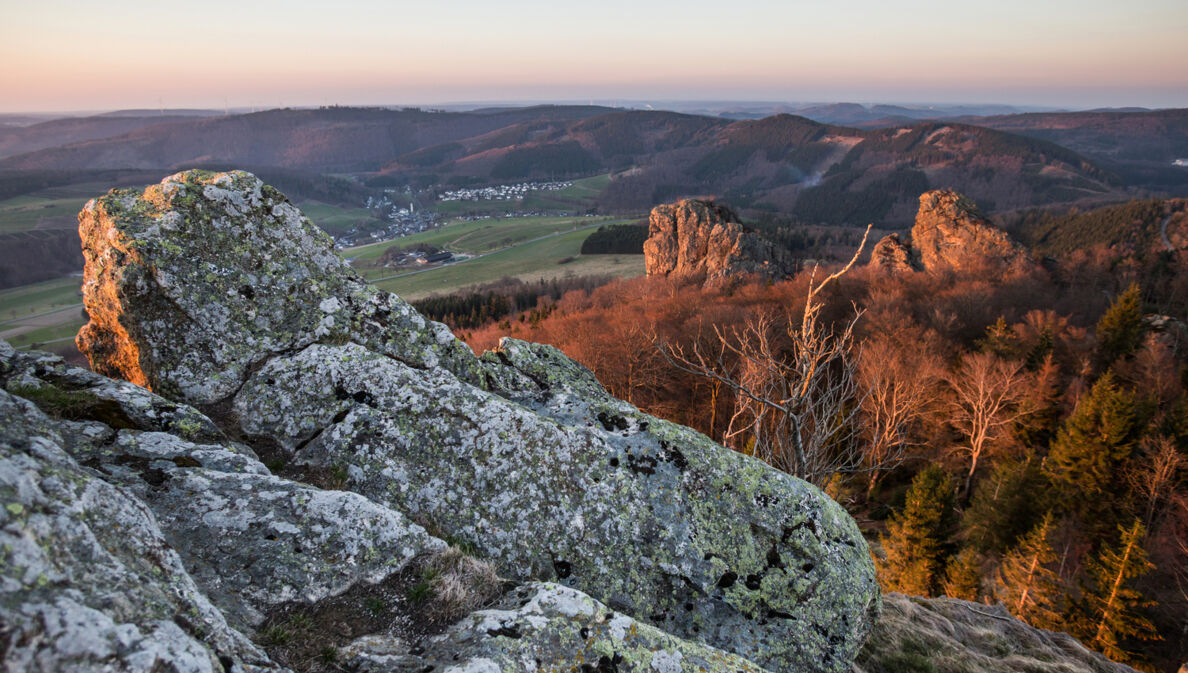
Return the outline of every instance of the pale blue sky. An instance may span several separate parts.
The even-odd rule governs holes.
[[[205,0],[201,2],[42,0],[38,2],[0,0],[0,111],[158,107],[445,103],[464,100],[751,99],[777,101],[939,102],[996,102],[1079,107],[1139,105],[1188,107],[1188,0],[1085,1],[1045,0],[962,3],[857,0],[833,2],[611,0],[577,3],[538,0],[426,2]]]

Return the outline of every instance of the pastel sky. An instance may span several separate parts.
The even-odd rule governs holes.
[[[1004,0],[947,3],[918,0],[837,0],[817,3],[788,0],[584,0],[436,0],[404,1],[213,0],[0,0],[0,112],[342,104],[425,104],[470,101],[629,99],[1000,103],[1080,107],[1109,106],[1188,107],[1188,0]]]

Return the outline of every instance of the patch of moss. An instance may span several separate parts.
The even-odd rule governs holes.
[[[9,392],[31,402],[48,415],[56,418],[68,420],[92,420],[102,422],[115,429],[132,429],[138,427],[117,402],[100,398],[86,390],[68,390],[46,383],[39,386],[14,385],[9,387]]]

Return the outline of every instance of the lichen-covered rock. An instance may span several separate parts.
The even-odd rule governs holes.
[[[946,268],[963,269],[974,263],[988,263],[1008,266],[1027,265],[1029,261],[1026,249],[1011,239],[1007,233],[993,225],[980,214],[972,201],[952,190],[932,190],[921,195],[919,208],[911,235],[911,246],[924,269],[932,271]]]
[[[189,407],[171,405],[147,390],[68,366],[55,356],[17,353],[0,341],[0,368],[8,389],[53,412],[64,412],[73,420],[45,419],[44,426],[67,438],[63,446],[77,460],[150,506],[167,540],[178,552],[199,587],[237,628],[255,628],[273,606],[294,602],[314,603],[360,583],[375,584],[400,571],[416,556],[443,549],[446,545],[400,514],[349,491],[325,491],[272,475],[247,447],[237,443],[197,444],[169,432],[114,429],[97,419],[137,419],[139,427],[165,428],[177,433],[197,428],[209,435],[223,436],[208,418]],[[62,394],[84,401],[71,410],[58,408]],[[83,395],[99,395],[119,406],[95,406]]]
[[[649,220],[649,236],[644,245],[646,271],[648,276],[701,276],[710,281],[720,280],[742,273],[757,273],[776,278],[788,276],[795,271],[795,263],[786,252],[760,236],[744,228],[735,214],[720,204],[694,199],[686,199],[673,204],[664,204],[653,208]]]
[[[506,595],[496,607],[471,614],[442,634],[413,645],[383,637],[362,638],[341,653],[351,668],[362,673],[418,673],[429,670],[505,673],[542,670],[580,670],[661,673],[696,671],[707,673],[760,673],[763,669],[741,657],[691,641],[681,639],[611,609],[577,590],[551,583],[529,583]]]
[[[259,626],[270,608],[291,602],[314,603],[361,583],[375,584],[398,572],[418,556],[447,546],[399,513],[352,492],[322,490],[270,475],[260,464],[257,470],[234,472],[199,467],[184,461],[157,459],[130,468],[116,463],[104,467],[111,477],[148,504],[199,586],[239,629]],[[154,452],[169,436],[122,431],[115,448],[123,456],[132,454],[127,445],[156,444]],[[202,454],[193,447],[184,453],[198,463]]]
[[[589,372],[553,349],[512,342],[479,361],[442,326],[425,321],[399,300],[367,286],[335,258],[329,244],[286,200],[245,173],[185,173],[146,190],[115,192],[89,205],[82,218],[89,271],[84,291],[93,320],[80,340],[97,370],[141,377],[156,390],[203,403],[229,396],[220,419],[231,433],[266,449],[287,452],[294,464],[336,471],[347,487],[456,541],[470,543],[512,580],[557,579],[639,620],[779,670],[840,671],[848,667],[878,610],[878,591],[866,545],[852,519],[820,490],[688,430],[648,416],[607,394]],[[739,228],[727,221],[710,239]]]
[[[1015,673],[1019,671],[1038,673],[1136,673],[1130,667],[1110,661],[1100,654],[1090,651],[1070,635],[1034,628],[1011,616],[1001,604],[991,606],[944,597],[928,599],[893,593],[884,596],[884,610],[875,629],[864,646],[854,668],[854,673],[907,670],[926,670],[938,673]]]
[[[886,271],[893,272],[904,272],[921,270],[918,262],[914,257],[911,246],[902,241],[897,234],[890,234],[879,241],[872,251],[870,264]]]
[[[68,364],[59,356],[38,352],[18,352],[5,342],[0,342],[0,377],[8,391],[32,400],[61,418],[99,422],[111,429],[133,429],[168,432],[193,441],[226,441],[226,435],[207,417],[189,405],[175,403],[127,381],[114,380]]]
[[[31,403],[0,390],[0,598],[5,670],[58,672],[121,671],[160,671],[194,672],[279,670],[261,650],[228,624],[221,613],[203,595],[165,539],[148,509],[125,491],[91,475],[62,449],[64,442],[51,421]]]
[[[126,379],[177,400],[193,404],[210,404],[231,394],[248,369],[274,353],[297,350],[313,342],[351,340],[419,367],[446,367],[466,380],[477,380],[476,358],[441,325],[425,320],[406,303],[365,283],[334,252],[330,239],[282,195],[247,172],[186,171],[143,190],[120,189],[87,203],[79,216],[85,263],[83,295],[90,322],[80,331],[77,342],[96,372]]]
[[[537,386],[535,396],[519,404],[468,385],[443,369],[419,370],[356,345],[314,345],[295,355],[275,358],[251,376],[234,398],[235,413],[247,435],[265,436],[294,452],[296,463],[345,468],[350,488],[475,546],[512,579],[553,578],[680,637],[699,640],[778,670],[845,670],[877,610],[877,590],[866,546],[851,518],[817,489],[748,457],[724,449],[691,430],[649,417],[607,394],[580,365],[548,366],[549,360],[567,359],[553,348],[510,343],[503,361]]]

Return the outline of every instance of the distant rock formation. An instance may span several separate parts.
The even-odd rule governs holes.
[[[718,281],[737,274],[757,273],[776,278],[792,275],[796,267],[790,255],[759,235],[744,228],[734,213],[722,205],[709,201],[686,199],[676,203],[657,206],[652,210],[649,221],[649,236],[644,245],[646,271],[649,276],[703,277],[708,281]]]
[[[713,671],[759,669],[838,673],[846,672],[878,613],[879,593],[867,546],[850,515],[816,488],[610,396],[589,371],[551,347],[511,340],[478,358],[442,325],[426,320],[401,299],[370,286],[333,252],[332,242],[279,193],[248,173],[189,171],[142,190],[117,190],[87,204],[80,220],[87,263],[83,298],[92,319],[77,340],[96,371],[145,385],[161,418],[184,411],[201,441],[130,423],[117,413],[112,423],[62,441],[66,450],[142,499],[179,553],[192,580],[232,626],[252,637],[260,618],[282,602],[313,606],[374,581],[382,581],[450,538],[487,560],[520,592],[458,626],[457,643],[422,648],[411,671],[466,656],[475,670],[494,670],[480,662],[503,661],[509,671],[526,657],[573,669],[594,653],[649,659],[654,670],[679,662]],[[34,365],[18,359],[30,389],[52,383],[64,394],[108,380],[71,370],[44,382],[38,373],[61,365]],[[382,633],[352,650],[356,663],[410,650]],[[73,636],[68,630],[48,635],[29,620],[12,641],[50,643]],[[330,496],[306,482],[308,475],[328,475],[337,490]],[[335,516],[344,528],[332,541],[322,536]],[[591,623],[575,637],[572,618]]]
[[[911,234],[910,243],[903,243],[895,233],[884,238],[875,246],[870,264],[892,271],[920,270],[933,271],[949,268],[963,271],[974,265],[988,264],[1008,268],[1019,268],[1033,265],[1026,248],[1011,239],[1006,232],[996,227],[980,214],[972,201],[952,190],[932,190],[921,195],[919,208]]]
[[[879,241],[872,251],[871,264],[892,271],[916,271],[921,270],[919,263],[914,257],[911,246],[901,240],[897,234],[890,234]]]

